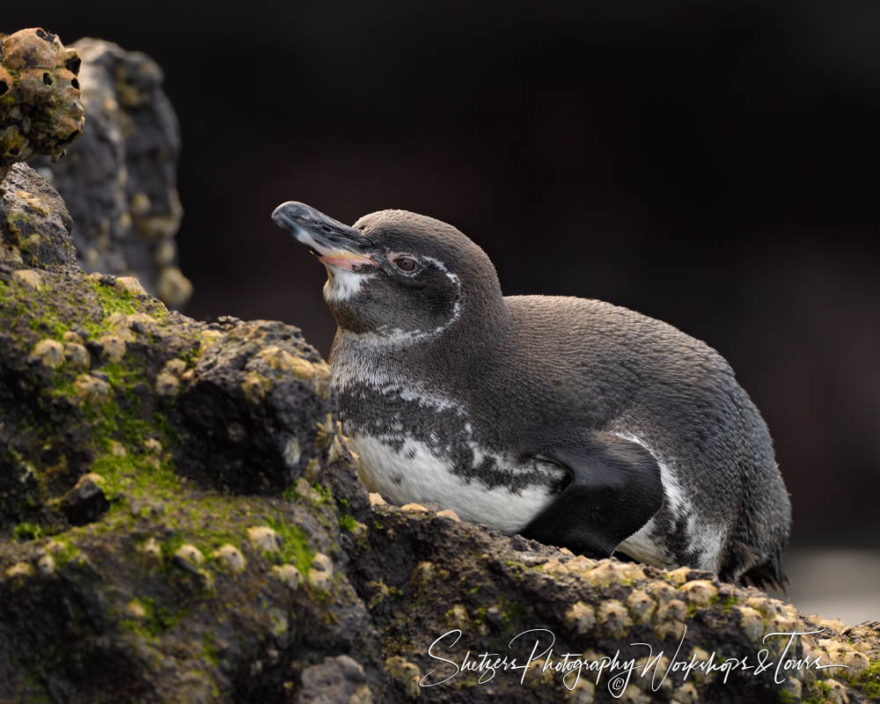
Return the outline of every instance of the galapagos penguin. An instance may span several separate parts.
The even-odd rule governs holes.
[[[715,572],[724,580],[782,584],[781,555],[790,530],[790,500],[777,466],[767,426],[725,360],[707,345],[658,320],[599,300],[537,295],[503,297],[495,268],[484,251],[456,228],[433,218],[401,210],[379,210],[347,226],[304,204],[289,200],[275,209],[271,218],[314,252],[329,272],[323,295],[339,327],[330,352],[331,383],[337,394],[343,428],[361,459],[363,478],[370,488],[396,503],[433,503],[508,534],[516,533],[596,558],[619,554],[662,568],[686,565]]]

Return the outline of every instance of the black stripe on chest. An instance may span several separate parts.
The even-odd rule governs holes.
[[[344,430],[349,435],[363,435],[377,438],[398,452],[403,451],[406,439],[423,443],[435,456],[448,463],[452,472],[468,480],[478,480],[489,488],[503,486],[514,492],[535,484],[547,486],[554,492],[561,491],[565,483],[560,471],[552,471],[527,457],[518,457],[514,448],[502,446],[497,433],[484,432],[464,407],[450,400],[408,393],[412,397],[402,398],[399,390],[390,385],[379,388],[363,383],[349,383],[339,394],[339,404]]]

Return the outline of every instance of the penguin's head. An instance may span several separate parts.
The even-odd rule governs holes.
[[[275,208],[271,218],[314,252],[328,270],[328,280],[324,288],[324,297],[342,331],[398,342],[416,341],[436,336],[455,327],[460,320],[479,313],[481,309],[495,309],[502,298],[495,270],[486,253],[457,229],[436,219],[402,210],[384,210],[364,216],[352,226],[347,226],[302,203],[289,201]]]

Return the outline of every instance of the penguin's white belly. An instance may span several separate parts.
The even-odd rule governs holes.
[[[456,474],[448,461],[434,452],[424,443],[411,439],[405,439],[399,449],[377,437],[354,434],[350,439],[353,448],[360,456],[363,480],[369,488],[395,504],[418,503],[433,503],[453,510],[464,520],[483,524],[506,533],[519,532],[554,499],[547,484],[530,484],[515,492],[503,486],[490,487],[477,480]],[[497,458],[500,465],[504,466],[503,458]]]

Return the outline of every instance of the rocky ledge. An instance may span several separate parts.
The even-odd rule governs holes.
[[[356,461],[339,432],[327,365],[296,329],[281,323],[223,318],[209,325],[170,311],[131,278],[84,272],[77,265],[68,212],[52,186],[28,166],[15,164],[0,189],[0,702],[322,702],[721,702],[866,702],[880,699],[880,623],[854,627],[802,615],[789,605],[685,567],[669,572],[612,559],[597,561],[459,521],[453,513],[416,506],[392,507],[367,494],[356,478]]]
[[[1,186],[0,211],[4,255],[0,275],[0,699],[15,701],[258,701],[262,702],[481,701],[621,701],[867,701],[880,695],[880,624],[852,628],[800,615],[789,605],[686,568],[668,572],[612,559],[596,561],[458,521],[453,513],[371,502],[355,476],[356,461],[339,432],[326,364],[295,328],[276,322],[223,319],[209,325],[170,311],[130,278],[85,273],[77,267],[64,204],[41,175],[18,163]],[[648,645],[662,655],[649,670],[621,678],[626,661],[648,664]],[[491,670],[479,656],[486,651],[509,657]],[[820,631],[792,639],[767,634]],[[714,657],[712,673],[696,666]]]

